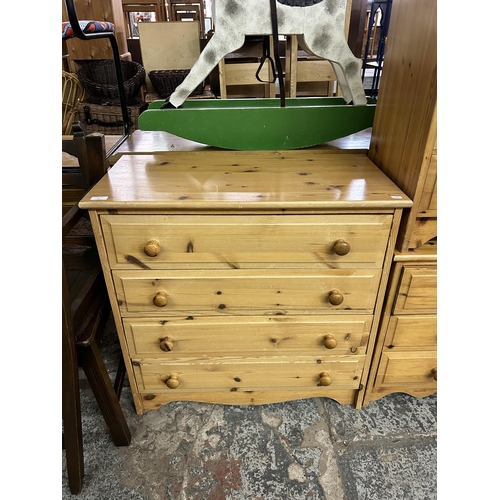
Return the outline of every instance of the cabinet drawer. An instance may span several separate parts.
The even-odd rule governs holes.
[[[309,357],[277,358],[246,358],[225,356],[208,360],[194,358],[190,361],[166,363],[135,363],[134,368],[140,391],[144,392],[148,391],[158,393],[170,391],[178,393],[203,390],[209,392],[229,391],[227,392],[263,390],[271,388],[275,390],[289,390],[322,387],[327,395],[330,389],[358,389],[365,358],[361,356],[338,358],[333,361],[326,358]],[[179,385],[174,389],[167,387],[167,380],[175,378]],[[330,377],[330,385],[321,385],[320,378]]]
[[[436,315],[409,315],[407,316],[394,316],[390,318],[385,344],[386,346],[390,346],[395,349],[435,349],[437,348],[437,319]]]
[[[392,215],[351,215],[217,216],[112,215],[101,217],[103,230],[111,268],[122,268],[149,269],[216,268],[295,267],[341,268],[346,267],[382,267],[392,220]]]
[[[437,358],[436,351],[424,351],[420,352],[383,352],[378,372],[376,385],[399,385],[410,384],[437,385],[432,371],[437,367]]]
[[[381,271],[375,270],[311,270],[307,271],[289,270],[268,270],[260,272],[247,270],[219,271],[136,271],[122,270],[114,272],[114,278],[118,302],[123,315],[134,313],[161,315],[258,315],[315,314],[330,314],[338,312],[372,312],[377,294]],[[329,301],[336,299],[340,302],[335,306]]]
[[[234,317],[230,318],[208,317],[173,318],[166,320],[142,318],[132,318],[124,320],[124,327],[131,358],[160,358],[169,359],[185,356],[205,357],[218,355],[222,352],[237,354],[246,353],[256,353],[267,356],[307,352],[318,355],[356,355],[365,354],[367,341],[372,321],[372,316],[350,316],[346,318],[339,316],[332,318],[327,316],[313,317],[308,316],[296,317],[270,316],[272,317]]]
[[[432,313],[437,313],[437,266],[409,266],[404,265],[402,269],[402,275],[394,307],[393,314],[399,314]]]

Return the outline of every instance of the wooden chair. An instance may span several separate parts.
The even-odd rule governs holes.
[[[78,112],[78,103],[83,100],[85,94],[85,90],[79,81],[75,74],[67,72],[63,70],[62,73],[62,135],[70,135],[72,131],[72,124]]]
[[[260,60],[263,54],[262,37],[246,37],[244,46],[234,52],[229,54],[218,63],[219,73],[220,95],[222,99],[237,97],[259,97],[272,98],[276,97],[276,83],[270,83],[273,79],[272,69],[269,61],[265,62],[261,69],[260,76],[262,83],[255,77],[260,65]],[[273,54],[274,47],[272,37],[268,36],[269,40],[270,53]]]
[[[142,12],[154,13],[154,22],[163,22],[167,21],[167,15],[165,3],[161,0],[121,0],[123,13],[125,18],[125,24],[127,27],[127,36],[130,38],[134,36],[133,21],[133,13]]]
[[[299,49],[297,35],[289,35],[286,40],[286,76],[285,76],[287,96],[293,98],[299,95],[316,96],[325,96],[330,97],[337,94],[337,79],[333,67],[329,61],[312,56],[304,60],[299,60]]]
[[[168,0],[167,9],[167,14],[170,21],[186,21],[191,20],[199,22],[199,31],[200,39],[205,37],[205,2],[202,0]]]
[[[63,215],[79,201],[95,182],[97,182],[106,172],[109,166],[105,151],[105,142],[104,135],[100,133],[93,133],[85,135],[84,128],[81,122],[72,122],[72,136],[63,136],[62,143],[62,151],[72,156],[75,161],[68,165],[63,165],[62,172],[62,197]]]
[[[82,490],[84,471],[82,425],[79,386],[79,366],[83,369],[109,430],[114,444],[118,446],[127,446],[131,440],[131,434],[119,401],[125,375],[124,361],[121,355],[114,385],[111,381],[99,346],[111,309],[95,241],[91,233],[71,237],[70,232],[87,212],[75,205],[62,217],[62,240],[63,246],[62,269],[62,412],[64,433],[63,438],[65,450],[70,491],[75,495]],[[101,135],[101,157],[105,159],[104,137],[101,133],[91,135]],[[87,173],[82,178],[90,179],[90,183],[96,180]],[[90,158],[82,164],[89,165]]]

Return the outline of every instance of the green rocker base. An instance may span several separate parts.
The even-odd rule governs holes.
[[[225,149],[243,150],[264,150],[297,149],[322,144],[360,131],[372,126],[375,112],[375,100],[368,99],[368,104],[364,106],[347,105],[341,97],[286,98],[284,107],[280,107],[280,99],[268,98],[236,99],[201,99],[186,100],[180,109],[159,109],[165,102],[161,100],[152,102],[147,110],[140,114],[138,122],[140,129],[144,131],[165,131],[189,140]]]

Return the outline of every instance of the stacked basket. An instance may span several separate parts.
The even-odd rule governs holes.
[[[88,94],[85,100],[78,104],[79,120],[85,124],[86,133],[99,132],[109,135],[124,133],[123,117],[114,61],[110,60],[103,60],[89,62],[82,66],[76,75]],[[139,92],[145,81],[146,73],[142,65],[131,61],[120,61],[128,113],[129,131],[133,133],[138,127],[138,118],[141,112],[148,107],[142,100],[142,96]]]
[[[112,105],[120,105],[120,100],[115,68],[113,60],[102,60],[88,63],[82,66],[77,75],[79,80],[90,95],[88,101],[92,103]],[[136,104],[140,101],[136,97],[145,80],[145,70],[142,65],[132,61],[124,61],[120,61],[127,104]]]

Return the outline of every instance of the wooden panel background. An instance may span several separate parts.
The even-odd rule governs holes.
[[[200,41],[199,36],[198,23],[188,22],[155,22],[153,23],[138,23],[139,34],[141,45],[141,52],[143,64],[146,71],[146,83],[148,92],[154,92],[154,89],[147,74],[151,71],[158,70],[190,69],[196,61],[200,54]]]

